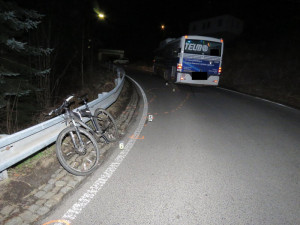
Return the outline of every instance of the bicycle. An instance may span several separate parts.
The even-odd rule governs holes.
[[[94,113],[94,115],[92,115],[89,107],[87,103],[88,97],[87,99],[87,94],[81,95],[78,99],[82,101],[85,106],[85,109],[78,110],[77,112],[79,112],[81,117],[88,117],[91,123],[89,124],[92,129],[98,138],[95,139],[98,141],[103,142],[103,136],[104,138],[105,136],[104,141],[109,142],[113,142],[117,140],[119,136],[118,131],[115,120],[114,119],[111,114],[104,109],[100,108],[97,108]]]
[[[56,154],[59,161],[63,168],[69,172],[75,175],[82,176],[87,175],[93,172],[96,168],[100,158],[100,151],[97,142],[95,138],[92,134],[94,131],[88,126],[83,122],[79,112],[74,112],[70,109],[70,105],[74,102],[71,102],[74,96],[72,95],[65,99],[62,105],[58,108],[50,112],[49,116],[53,114],[60,115],[64,110],[64,119],[66,123],[67,127],[60,132],[57,138],[56,143]],[[105,136],[103,135],[104,140],[107,140]]]

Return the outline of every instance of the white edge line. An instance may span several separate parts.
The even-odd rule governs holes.
[[[77,201],[77,202],[72,205],[63,216],[62,219],[67,220],[70,224],[81,212],[101,189],[118,168],[129,152],[135,143],[137,139],[129,139],[129,140],[124,148],[118,155],[114,160],[108,167],[100,176],[87,190]],[[136,137],[139,136],[145,124],[148,111],[148,104],[146,96],[143,90],[139,84],[130,77],[127,76],[131,81],[135,83],[138,88],[140,89],[144,102],[143,114],[138,126],[135,131],[134,134]],[[55,223],[58,225],[61,223]]]
[[[244,93],[229,89],[221,87],[217,87],[217,88],[222,89],[227,91],[236,93],[242,95],[243,95],[254,98],[264,101],[271,103],[287,108],[294,110],[299,110],[297,109],[292,107],[276,102],[269,100],[259,97]]]

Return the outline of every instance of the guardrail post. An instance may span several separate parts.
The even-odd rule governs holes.
[[[121,69],[117,68],[117,77],[120,78],[120,70]]]
[[[0,172],[0,181],[4,180],[8,178],[8,175],[7,170],[3,170],[5,171]]]
[[[8,175],[7,170],[3,170],[5,171],[1,171],[0,174],[0,181],[4,180],[8,178]],[[9,136],[6,134],[0,134],[0,139],[6,137],[4,136]]]

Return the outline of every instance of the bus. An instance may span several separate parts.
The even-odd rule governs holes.
[[[198,36],[183,36],[176,39],[169,38],[160,43],[160,47],[155,52],[153,68],[153,72],[163,77],[167,81],[172,81],[179,84],[200,85],[204,85],[217,86],[219,82],[219,78],[221,73],[222,68],[223,44],[223,39],[219,39],[210,37]]]

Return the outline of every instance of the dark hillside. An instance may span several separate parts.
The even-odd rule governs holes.
[[[278,14],[279,8],[267,17],[263,19],[255,19],[257,15],[253,15],[252,23],[246,23],[245,30],[242,37],[233,43],[225,43],[224,47],[223,72],[220,85],[226,87],[243,92],[262,97],[299,108],[300,108],[300,47],[299,43],[300,39],[300,15],[295,12],[297,8],[290,8],[283,10],[281,14]]]

